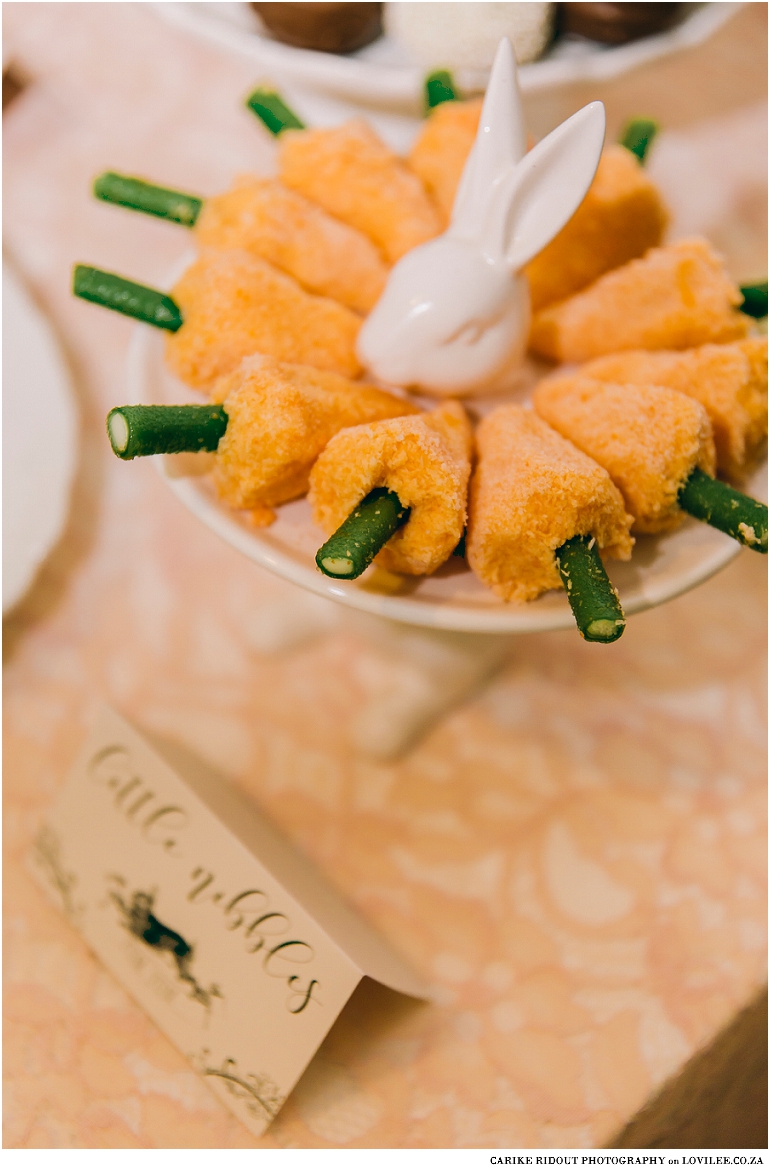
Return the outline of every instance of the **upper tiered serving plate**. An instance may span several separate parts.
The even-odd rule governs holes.
[[[247,3],[179,3],[158,3],[154,6],[164,18],[253,62],[276,82],[287,83],[369,107],[419,114],[422,106],[423,69],[408,60],[398,45],[385,35],[356,53],[344,56],[296,48],[280,43],[262,34],[259,20]],[[521,67],[520,82],[523,93],[531,93],[578,81],[611,79],[633,67],[703,42],[743,6],[738,3],[682,4],[683,18],[670,30],[620,46],[608,46],[576,37],[559,39],[540,60]],[[457,74],[458,84],[468,92],[484,90],[488,75],[487,71]]]

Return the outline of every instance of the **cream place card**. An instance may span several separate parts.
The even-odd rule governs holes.
[[[40,830],[29,861],[33,871],[98,956],[245,1125],[258,1136],[267,1128],[364,975],[413,997],[425,997],[423,985],[373,931],[275,831],[248,802],[182,749],[141,734],[107,707],[101,713],[57,801]]]

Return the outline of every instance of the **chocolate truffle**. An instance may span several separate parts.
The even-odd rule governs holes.
[[[290,3],[253,3],[252,7],[256,10],[265,26],[277,40],[296,47],[340,54],[349,53],[361,48],[377,38],[381,32],[381,3],[313,3],[294,2]]]
[[[606,44],[619,45],[662,31],[674,23],[682,6],[677,3],[578,3],[559,4],[558,27],[560,32],[577,34]]]

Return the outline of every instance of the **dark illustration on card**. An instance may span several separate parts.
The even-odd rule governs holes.
[[[161,921],[154,913],[156,893],[139,890],[133,891],[128,898],[114,887],[109,892],[110,898],[123,915],[123,925],[131,934],[162,955],[166,955],[174,963],[178,980],[185,983],[189,997],[202,1005],[207,1010],[211,1010],[213,998],[221,999],[223,995],[216,983],[204,988],[195,977],[192,970],[195,954],[194,946],[186,941],[181,934]],[[108,878],[114,885],[124,888],[126,883],[123,877],[111,874]]]
[[[58,836],[50,826],[44,824],[40,829],[34,842],[32,859],[37,868],[43,873],[48,883],[56,892],[61,900],[63,911],[71,920],[76,921],[84,906],[75,902],[74,893],[78,880],[77,874],[69,869],[63,859],[61,842]]]
[[[272,1120],[280,1109],[286,1098],[272,1079],[267,1074],[241,1073],[237,1060],[232,1057],[226,1057],[218,1064],[212,1063],[209,1049],[204,1047],[198,1054],[190,1056],[192,1062],[201,1075],[218,1078],[234,1098],[244,1101],[244,1105],[249,1114],[259,1119]]]

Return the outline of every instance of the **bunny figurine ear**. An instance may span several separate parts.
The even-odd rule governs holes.
[[[510,40],[505,36],[498,45],[482,109],[478,132],[461,177],[453,209],[450,231],[453,237],[472,239],[476,237],[494,186],[520,162],[526,152],[526,133],[518,82],[516,60]]]
[[[511,271],[518,271],[543,249],[570,219],[582,201],[594,177],[600,159],[605,133],[605,113],[603,103],[596,101],[584,107],[560,125],[530,151],[499,187],[483,234],[483,250],[492,258],[503,257]]]

